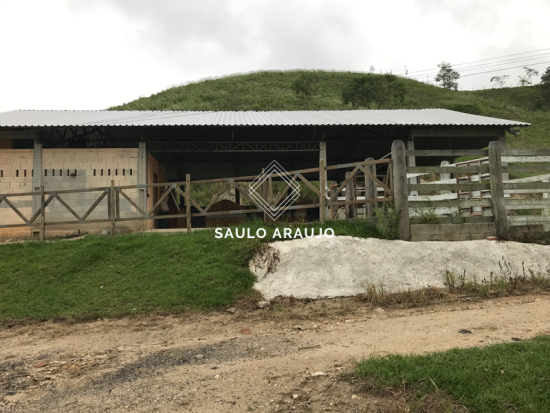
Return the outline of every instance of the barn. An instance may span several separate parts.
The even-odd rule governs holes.
[[[405,141],[408,149],[426,150],[437,149],[478,149],[486,147],[490,141],[498,140],[505,148],[507,131],[516,135],[517,128],[529,124],[440,109],[416,110],[291,111],[241,112],[148,111],[16,111],[0,113],[0,239],[21,239],[38,236],[37,225],[45,190],[48,204],[43,208],[49,219],[48,230],[52,236],[74,231],[98,232],[108,227],[102,214],[116,214],[117,227],[126,231],[141,231],[154,229],[160,220],[133,219],[140,210],[146,215],[161,201],[163,183],[184,182],[188,179],[197,183],[257,175],[274,159],[287,171],[316,169],[323,161],[325,166],[351,164],[369,159],[387,159],[394,139]],[[99,193],[112,185],[125,189],[122,203],[116,212],[109,210],[109,193],[99,201],[91,189],[99,188]],[[323,193],[329,182],[342,183],[345,179],[347,168],[328,168],[318,181],[323,183]],[[409,165],[435,165],[446,159],[442,157],[419,158],[408,157]],[[178,211],[173,212],[169,227],[178,227]],[[171,194],[177,209],[185,204]],[[206,205],[198,205],[192,212],[199,215]],[[83,189],[89,192],[74,192]]]

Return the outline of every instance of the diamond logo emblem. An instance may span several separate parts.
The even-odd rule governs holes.
[[[286,170],[284,170],[278,162],[273,160],[263,172],[253,180],[249,187],[249,195],[252,200],[274,221],[278,219],[299,197],[300,193],[300,187],[298,183],[289,176]],[[273,205],[266,199],[262,195],[262,187],[267,184],[269,177],[277,177],[287,184],[289,189],[288,194],[277,203],[277,205]]]

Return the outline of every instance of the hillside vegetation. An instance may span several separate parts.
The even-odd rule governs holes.
[[[143,97],[131,102],[110,109],[115,110],[189,110],[212,111],[238,111],[303,110],[303,104],[296,96],[291,87],[294,81],[308,71],[266,71],[223,77],[170,88],[149,97]],[[472,91],[462,91],[446,90],[439,87],[408,79],[402,79],[407,92],[403,102],[397,102],[383,107],[383,109],[406,109],[443,108],[481,115],[532,123],[531,127],[523,129],[518,138],[508,134],[509,148],[550,148],[550,111],[532,109],[537,93],[536,87],[521,87]],[[309,104],[309,110],[350,110],[351,106],[342,104],[342,91],[353,79],[363,75],[363,73],[317,71],[319,89]]]

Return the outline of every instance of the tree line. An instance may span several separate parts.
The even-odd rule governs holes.
[[[344,105],[351,105],[352,109],[366,108],[366,109],[387,107],[399,102],[403,102],[407,94],[407,89],[399,77],[391,73],[374,74],[374,68],[371,67],[371,73],[359,76],[351,80],[349,84],[345,86],[341,93],[341,100]],[[320,77],[314,72],[301,74],[292,84],[291,88],[295,95],[301,102],[304,109],[309,109],[312,100],[318,94],[320,86]],[[451,63],[443,62],[438,65],[439,71],[434,80],[444,89],[457,91],[460,74],[452,68]],[[541,82],[536,85],[537,94],[532,106],[537,109],[550,108],[550,66],[541,76]],[[533,86],[533,77],[539,75],[538,71],[528,67],[524,67],[525,76],[520,76],[518,86]],[[490,80],[494,87],[503,88],[509,78],[509,75],[492,76]]]

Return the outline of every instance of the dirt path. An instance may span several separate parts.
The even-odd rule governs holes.
[[[439,305],[418,309],[373,310],[348,300],[317,301],[297,308],[205,315],[128,318],[71,325],[48,323],[0,330],[0,411],[21,412],[172,411],[213,412],[276,411],[387,411],[389,401],[363,393],[352,385],[339,379],[340,373],[352,371],[354,360],[374,354],[401,353],[422,353],[459,347],[479,346],[550,333],[550,295],[531,296]],[[472,334],[459,334],[460,329],[470,330]]]

